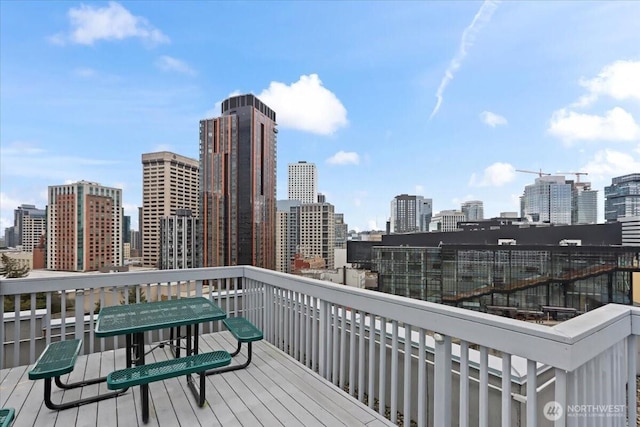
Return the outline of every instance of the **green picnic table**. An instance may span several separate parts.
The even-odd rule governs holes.
[[[199,323],[226,319],[226,312],[207,298],[201,297],[194,297],[105,307],[100,310],[95,329],[95,337],[107,337],[125,335],[127,369],[110,374],[107,380],[108,387],[117,389],[121,385],[140,385],[143,422],[147,423],[149,414],[148,401],[148,386],[149,382],[165,379],[173,376],[186,375],[189,387],[200,404],[204,404],[204,375],[200,375],[200,390],[197,390],[190,374],[229,364],[232,358],[224,351],[213,352],[210,357],[198,356]],[[145,332],[154,330],[179,328],[186,326],[186,357],[152,364],[145,367]]]

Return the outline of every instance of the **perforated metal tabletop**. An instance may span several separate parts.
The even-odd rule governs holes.
[[[203,297],[196,297],[192,298],[184,298],[154,302],[112,306],[101,308],[95,328],[95,336],[100,337],[106,337],[174,327],[225,319],[227,313],[211,301]]]

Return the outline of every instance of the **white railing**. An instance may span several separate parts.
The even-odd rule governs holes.
[[[33,363],[48,342],[71,336],[85,338],[84,353],[123,347],[123,343],[115,339],[97,339],[91,334],[97,313],[95,307],[122,303],[128,294],[136,301],[203,295],[213,299],[231,315],[244,315],[264,330],[265,339],[353,396],[396,422],[398,413],[422,426],[600,425],[623,426],[636,424],[636,336],[640,328],[640,310],[628,306],[608,305],[553,327],[546,326],[314,280],[252,267],[225,267],[218,268],[82,275],[41,279],[10,279],[0,281],[0,311],[4,324],[0,331],[0,368]],[[27,311],[21,310],[18,297],[11,310],[4,311],[5,299],[16,295],[26,297]],[[62,316],[51,314],[59,296]],[[44,300],[46,316],[37,310],[37,300]],[[205,332],[220,330],[217,322],[205,326]]]

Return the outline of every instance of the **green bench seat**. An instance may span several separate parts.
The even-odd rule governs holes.
[[[245,318],[240,316],[223,319],[223,323],[235,338],[238,342],[236,350],[230,355],[233,357],[237,355],[241,351],[242,343],[247,343],[248,348],[247,359],[244,364],[238,364],[222,368],[209,371],[205,374],[210,375],[233,371],[246,368],[251,363],[252,357],[252,342],[258,341],[263,339],[263,332],[259,329],[251,322]]]
[[[109,393],[59,404],[53,403],[51,399],[52,387],[52,379],[54,379],[57,386],[62,389],[71,389],[99,383],[106,381],[106,377],[91,379],[73,383],[62,383],[60,377],[73,371],[77,357],[82,347],[82,339],[72,339],[63,341],[51,342],[37,360],[28,374],[29,379],[34,380],[45,379],[44,399],[45,404],[49,409],[56,410],[61,410],[79,406],[113,397],[123,393],[126,389],[113,393]]]
[[[0,410],[0,427],[6,427],[10,426],[13,420],[15,413],[15,412],[14,408],[3,408],[1,409]]]
[[[127,368],[112,372],[107,377],[107,385],[109,389],[114,390],[137,385],[149,384],[149,383],[179,376],[202,372],[211,369],[228,365],[231,361],[231,357],[229,353],[225,351],[215,351],[204,353],[142,365]]]
[[[231,355],[225,351],[214,351],[206,353],[198,354],[141,365],[115,371],[107,375],[107,387],[112,390],[139,385],[142,391],[142,418],[144,423],[148,422],[149,415],[148,384],[154,382],[185,375],[187,379],[187,384],[198,401],[198,405],[202,407],[205,403],[206,399],[205,391],[206,387],[206,380],[205,371],[225,366],[231,363]],[[197,390],[191,377],[193,373],[198,373],[200,377],[199,391]]]
[[[263,332],[260,330],[252,323],[244,317],[225,318],[223,322],[227,329],[233,334],[237,341],[247,343],[262,340],[263,338]]]
[[[53,342],[48,345],[45,350],[40,356],[36,362],[32,370],[28,373],[29,379],[33,380],[57,377],[72,372],[78,355],[80,351],[82,343],[80,339]]]

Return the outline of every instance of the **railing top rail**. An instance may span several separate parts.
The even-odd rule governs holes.
[[[42,278],[34,278],[4,279],[0,280],[0,295],[14,295],[24,293],[57,291],[132,285],[183,282],[202,280],[210,280],[230,278],[243,276],[244,267],[240,266],[228,267],[201,268],[189,269],[154,270],[131,272],[98,273],[92,274],[70,274],[66,276],[57,276]]]

